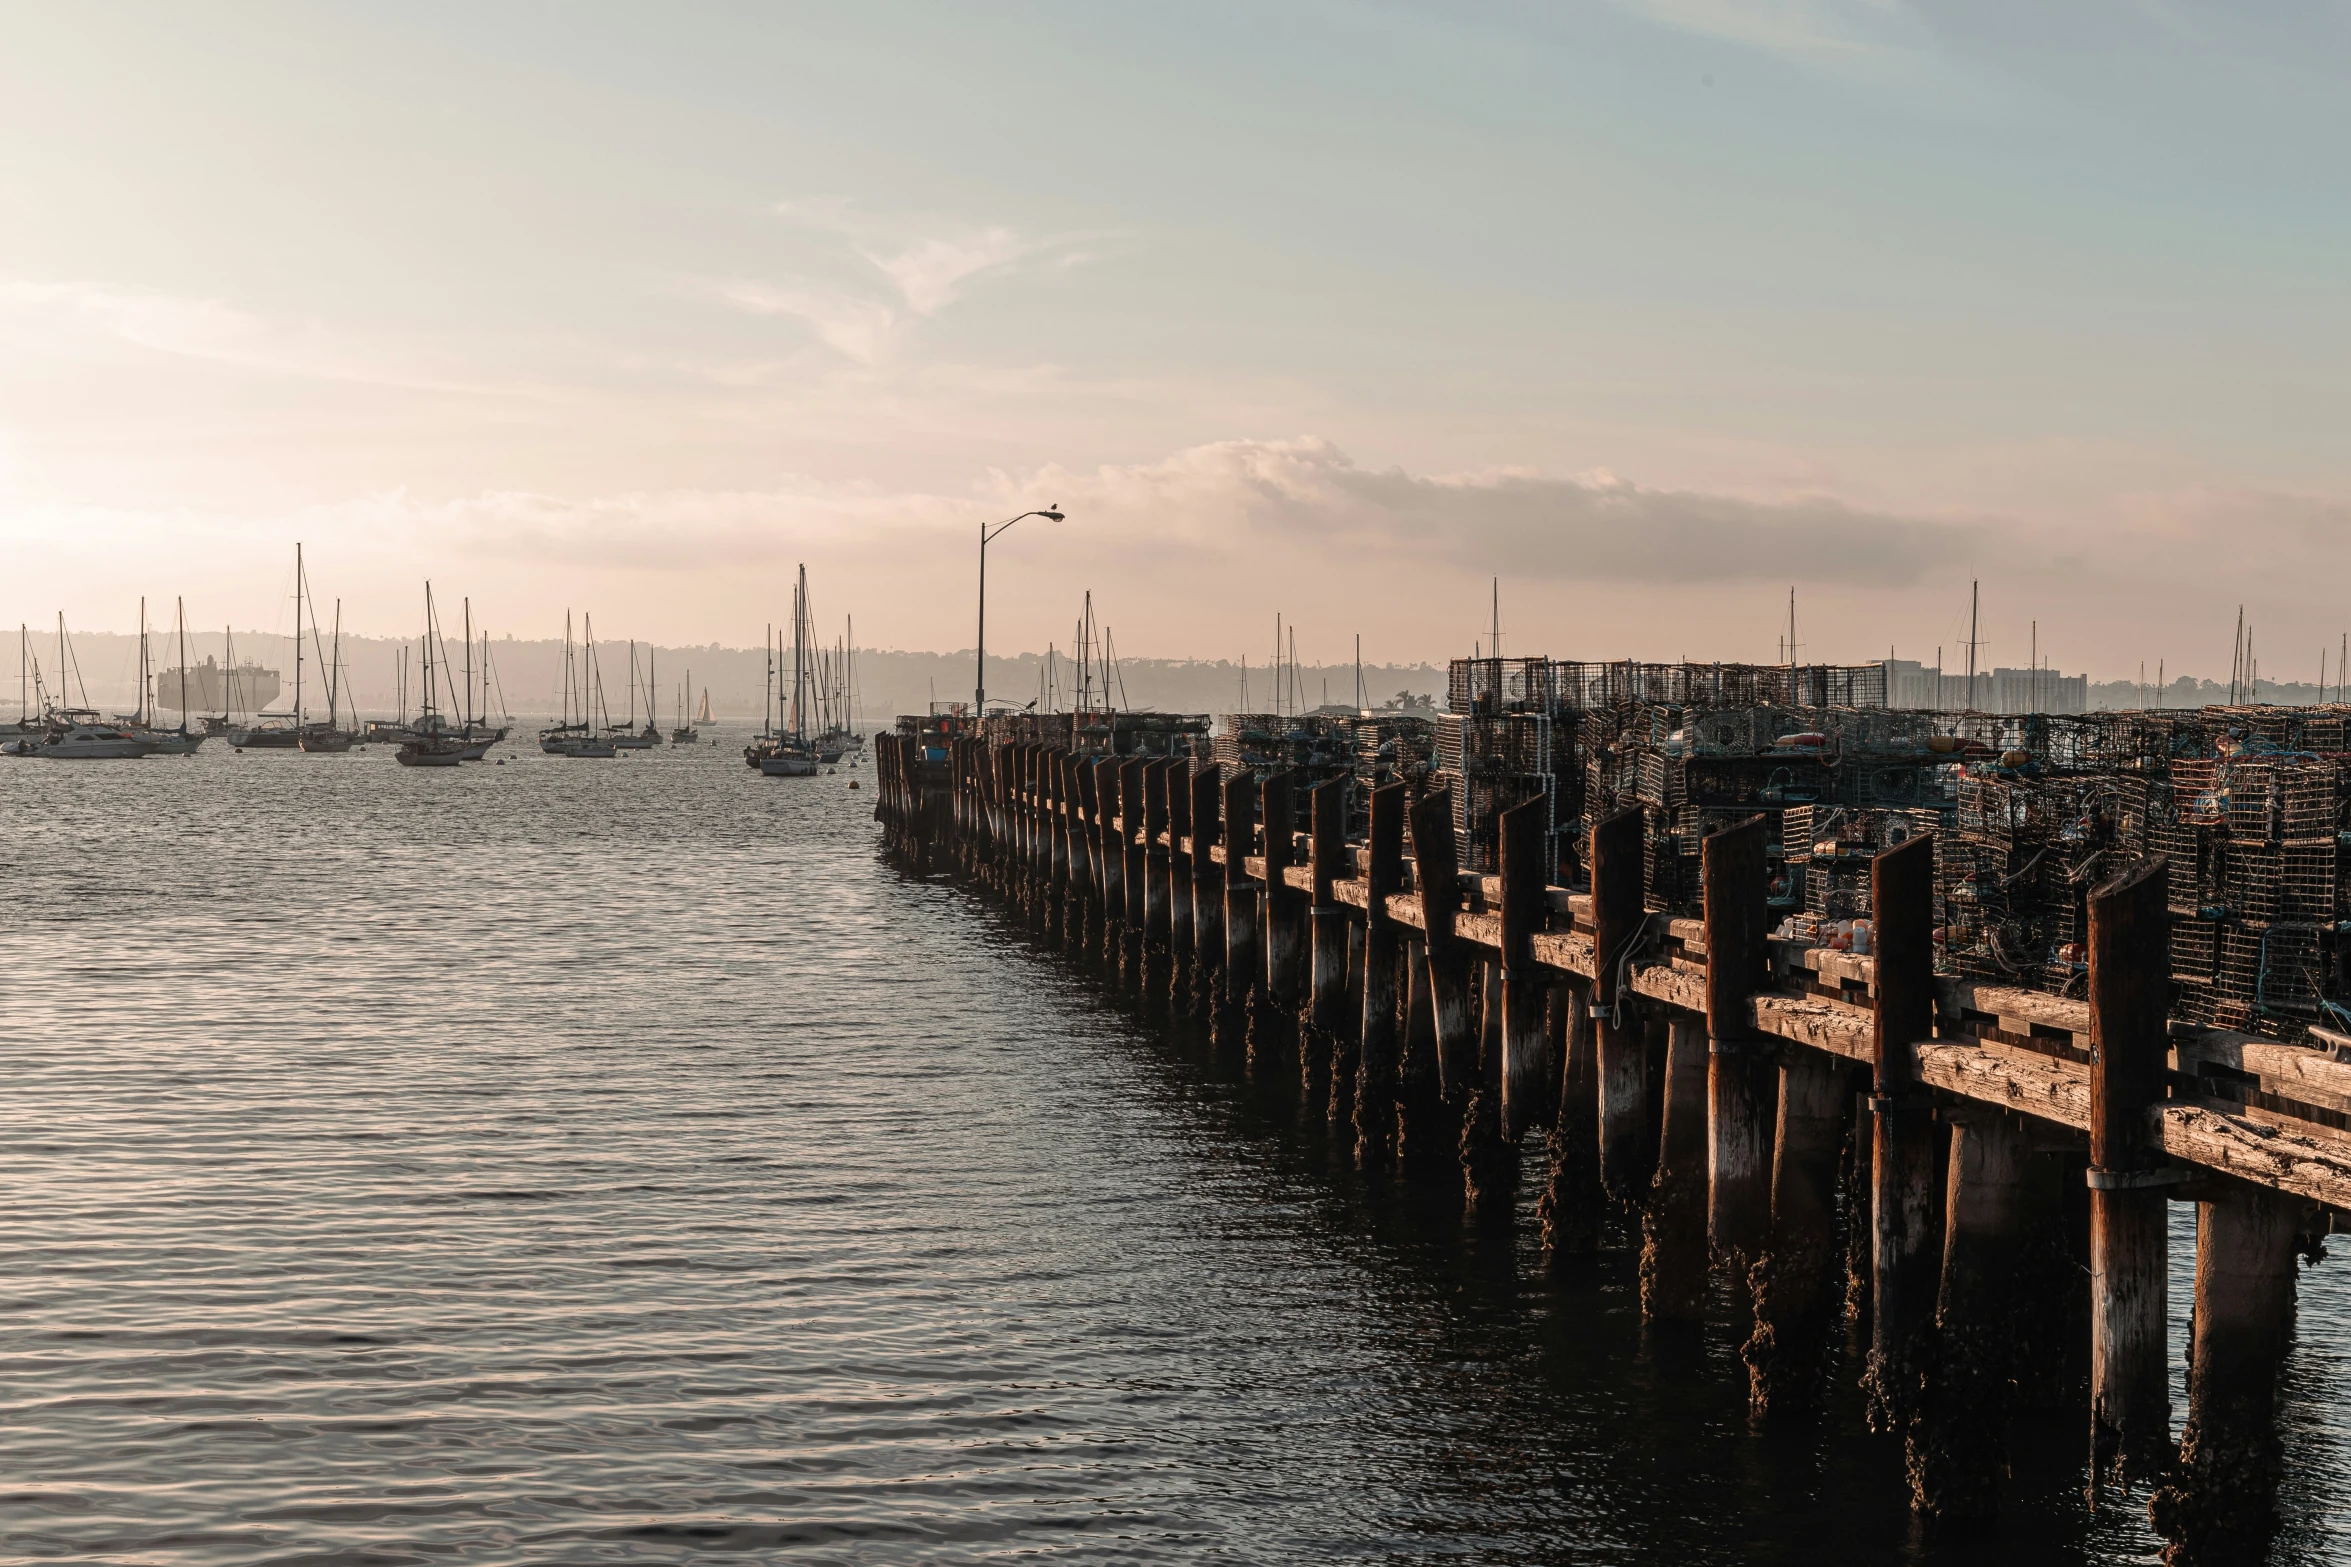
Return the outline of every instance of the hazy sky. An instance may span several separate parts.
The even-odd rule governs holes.
[[[827,621],[852,610],[866,643],[968,648],[977,523],[1058,500],[1067,522],[1027,521],[990,551],[992,646],[1065,641],[1085,587],[1130,653],[1264,656],[1281,610],[1308,657],[1444,658],[1482,634],[1499,573],[1508,652],[1770,659],[1794,582],[1807,658],[1931,657],[1965,637],[1969,577],[1985,575],[1987,659],[2021,664],[2031,618],[2062,667],[2225,670],[2236,603],[2255,616],[2265,675],[2307,679],[2351,619],[2351,403],[2350,11],[2339,5],[1675,0],[1578,5],[448,5],[12,5],[0,10],[0,616],[128,628],[140,592],[207,623],[283,628],[293,540],[364,630],[412,630],[426,574],[497,629],[547,635],[575,605],[613,636],[754,644],[805,559]]]

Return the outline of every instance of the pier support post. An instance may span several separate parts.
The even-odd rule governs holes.
[[[1224,1004],[1239,1008],[1249,1000],[1257,969],[1257,890],[1249,879],[1246,862],[1255,847],[1255,782],[1243,770],[1226,781],[1223,787],[1225,849],[1224,904],[1226,951]]]
[[[1170,845],[1165,841],[1170,817],[1169,794],[1171,776],[1175,765],[1169,758],[1155,758],[1143,764],[1144,795],[1142,858],[1145,871],[1143,925],[1147,940],[1162,946],[1168,945],[1172,926],[1168,893]]]
[[[1644,815],[1638,806],[1619,811],[1592,827],[1590,852],[1597,974],[1590,1003],[1598,1025],[1599,1108],[1602,1179],[1608,1192],[1620,1202],[1636,1206],[1645,1200],[1655,1167],[1657,1147],[1648,1101],[1645,1053],[1638,1020],[1620,996],[1619,980],[1645,930],[1644,885]]]
[[[1026,866],[1033,885],[1042,892],[1050,883],[1050,855],[1046,837],[1046,771],[1051,751],[1041,743],[1023,747],[1022,806],[1023,845]]]
[[[1397,1130],[1395,1097],[1398,1059],[1397,988],[1402,933],[1389,912],[1388,899],[1402,890],[1407,786],[1400,783],[1375,788],[1369,796],[1370,818],[1366,873],[1367,899],[1364,970],[1353,1116],[1356,1161],[1364,1169],[1384,1169],[1390,1164]],[[1332,1099],[1334,1116],[1339,1108],[1346,1063],[1334,1052]]]
[[[1669,1020],[1668,1052],[1662,1087],[1663,1122],[1657,1171],[1642,1214],[1641,1303],[1645,1316],[1693,1323],[1703,1317],[1708,1275],[1708,1199],[1709,1045],[1706,1027],[1696,1019],[1680,1015]]]
[[[1550,868],[1549,800],[1540,798],[1507,810],[1500,819],[1501,1019],[1501,1087],[1503,1124],[1508,1141],[1517,1142],[1532,1127],[1549,1125],[1554,1114],[1559,1074],[1548,1027],[1549,981],[1536,969],[1532,937],[1545,927]]]
[[[2005,1466],[2004,1442],[2021,1342],[2032,1326],[2018,1311],[2016,1288],[2022,1269],[2023,1203],[2030,1144],[2023,1127],[2002,1111],[1971,1107],[1953,1116],[1947,1178],[1945,1241],[1936,1322],[1917,1414],[1907,1431],[1906,1458],[1916,1511],[1944,1523],[1982,1523],[1996,1516]]]
[[[1877,951],[1872,1029],[1872,1324],[1866,1384],[1872,1428],[1889,1434],[1903,1430],[1916,1406],[1924,1341],[1931,1327],[1939,1283],[1939,1241],[1932,1097],[1917,1082],[1914,1043],[1932,1036],[1934,998],[1932,900],[1933,836],[1926,833],[1872,859],[1872,909]]]
[[[1125,900],[1124,855],[1120,848],[1115,824],[1120,805],[1121,776],[1117,760],[1105,757],[1095,759],[1091,767],[1093,786],[1091,793],[1093,848],[1099,872],[1097,880],[1098,896],[1106,937],[1106,956],[1116,959],[1115,930],[1124,920]]]
[[[2277,1191],[2235,1186],[2198,1206],[2189,1416],[2173,1477],[2150,1500],[2150,1520],[2170,1544],[2163,1559],[2171,1567],[2260,1561],[2277,1526],[2275,1498],[2284,1463],[2276,1416],[2277,1383],[2292,1331],[2297,1243],[2295,1205]]]
[[[1844,1246],[1835,1221],[1839,1162],[1854,1095],[1848,1071],[1829,1057],[1796,1049],[1781,1057],[1773,1142],[1770,1236],[1762,1267],[1753,1275],[1754,1331],[1741,1353],[1749,1368],[1751,1411],[1761,1417],[1789,1405],[1817,1401],[1821,1362],[1843,1293],[1838,1286]]]
[[[1398,1167],[1410,1175],[1427,1175],[1451,1167],[1455,1139],[1444,1135],[1445,1106],[1437,1059],[1435,1016],[1430,990],[1425,939],[1407,936],[1404,955],[1404,1028],[1396,1087],[1396,1143]]]
[[[1045,752],[1046,774],[1044,781],[1044,806],[1046,813],[1044,840],[1044,877],[1064,948],[1070,943],[1070,916],[1079,896],[1077,865],[1070,857],[1070,814],[1077,806],[1077,766],[1068,752]]]
[[[1213,1012],[1214,1002],[1210,990],[1211,978],[1221,973],[1225,958],[1225,934],[1223,918],[1223,869],[1215,856],[1222,839],[1222,767],[1213,761],[1199,768],[1191,777],[1192,873],[1191,899],[1194,931],[1195,985],[1200,1006]]]
[[[1306,973],[1306,948],[1310,898],[1289,885],[1288,873],[1295,860],[1295,772],[1286,770],[1265,778],[1260,793],[1264,864],[1264,993],[1269,1005],[1288,1019],[1294,1019],[1305,999],[1300,982]]]
[[[1171,970],[1170,1008],[1179,1016],[1190,1014],[1191,967],[1196,960],[1194,938],[1192,812],[1193,792],[1193,763],[1188,757],[1171,762],[1166,794],[1169,845],[1164,896],[1168,913],[1169,943],[1175,961]]]
[[[1309,1019],[1312,1029],[1324,1035],[1336,1034],[1344,1025],[1347,978],[1347,915],[1332,889],[1335,881],[1348,876],[1346,831],[1351,779],[1339,778],[1318,785],[1310,791],[1311,829],[1310,859],[1313,876],[1310,910],[1310,944]]]
[[[1408,809],[1407,820],[1423,914],[1432,1023],[1440,1091],[1456,1135],[1466,1204],[1473,1210],[1490,1210],[1508,1198],[1509,1188],[1498,1169],[1499,1109],[1482,1090],[1478,1040],[1472,1025],[1471,986],[1472,966],[1466,945],[1454,935],[1462,898],[1449,790],[1426,794]]]
[[[1710,1053],[1708,1087],[1708,1235],[1713,1255],[1745,1292],[1748,1272],[1760,1261],[1769,1229],[1774,1075],[1769,1045],[1751,1026],[1751,999],[1764,981],[1766,965],[1767,901],[1766,818],[1759,815],[1703,839],[1701,869],[1706,947],[1706,1003]]]
[[[1555,1259],[1597,1252],[1603,1229],[1604,1199],[1599,1173],[1596,1040],[1587,987],[1564,981],[1552,990],[1552,1029],[1561,1069],[1558,1107],[1548,1142],[1547,1184],[1539,1206],[1545,1252]]]
[[[2168,1056],[2168,862],[2155,855],[2092,891],[2088,903],[2091,1048],[2092,1330],[2093,1500],[2103,1482],[2128,1485],[2160,1475],[2172,1460],[2165,1355],[2166,1266],[2166,1191],[2172,1176],[2152,1138],[2149,1114],[2162,1098]]]
[[[1130,940],[1139,940],[1146,931],[1145,909],[1148,881],[1143,840],[1145,775],[1148,763],[1141,757],[1129,757],[1119,765],[1119,814],[1115,817],[1118,848],[1124,860],[1125,917]]]

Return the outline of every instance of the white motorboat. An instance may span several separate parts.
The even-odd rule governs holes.
[[[75,723],[63,733],[29,753],[43,759],[66,760],[127,759],[153,754],[156,748],[154,743],[115,727],[81,723]]]

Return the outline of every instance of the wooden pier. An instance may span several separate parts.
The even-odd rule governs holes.
[[[1502,815],[1492,874],[1459,870],[1451,801],[1422,782],[1318,781],[1211,760],[1197,741],[1171,736],[1167,754],[1083,754],[990,722],[880,738],[877,813],[893,850],[1001,893],[1065,947],[1101,957],[1144,1002],[1193,1014],[1267,1058],[1291,1050],[1311,1091],[1329,1093],[1330,1125],[1365,1169],[1460,1183],[1467,1208],[1490,1219],[1512,1209],[1520,1143],[1544,1136],[1543,1244],[1554,1256],[1594,1250],[1608,1230],[1640,1235],[1642,1310],[1664,1320],[1701,1316],[1720,1277],[1750,1323],[1751,1398],[1759,1419],[1816,1399],[1840,1323],[1862,1322],[1871,1423],[1904,1445],[1915,1508],[1940,1525],[1980,1524],[1999,1508],[2005,1423],[2020,1403],[2087,1380],[2093,1500],[2148,1507],[2172,1562],[2257,1561],[2272,1530],[2282,1455],[2274,1413],[2298,1261],[2351,1222],[2351,1066],[2328,1050],[2167,1018],[2166,859],[2143,857],[2089,894],[2086,995],[2076,998],[1936,973],[1933,842],[1925,834],[1877,855],[1868,868],[1876,951],[1862,956],[1772,939],[1760,818],[1704,838],[1699,918],[1644,907],[1642,813],[1613,811],[1570,848],[1589,890],[1561,887],[1531,806]],[[2165,1220],[2170,1202],[2197,1204],[2193,1372],[2184,1441],[2171,1439],[2165,1336]]]

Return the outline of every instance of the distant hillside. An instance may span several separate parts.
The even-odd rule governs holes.
[[[1119,705],[1167,711],[1222,712],[1237,710],[1246,684],[1252,711],[1273,705],[1268,671],[1227,661],[1124,659],[1119,662]],[[667,720],[690,671],[696,699],[705,687],[721,716],[756,717],[768,675],[760,649],[636,645],[640,693],[649,667],[661,717]],[[862,650],[857,661],[862,713],[871,722],[925,709],[930,701],[969,700],[974,678],[973,654]],[[526,718],[554,713],[562,691],[563,649],[560,640],[490,642],[490,665],[506,711]],[[137,701],[137,639],[123,634],[75,633],[70,646],[76,673],[70,696],[109,711],[127,710]],[[401,649],[406,647],[413,707],[420,665],[414,644],[346,636],[342,652],[356,704],[366,715],[391,714],[398,704]],[[1366,665],[1363,680],[1375,704],[1405,692],[1442,699],[1444,669],[1425,665]],[[989,657],[990,696],[1025,702],[1037,697],[1044,656],[1032,653]],[[281,671],[280,707],[291,706],[294,670],[291,640],[259,633],[237,632],[235,655]],[[1298,690],[1305,706],[1352,701],[1357,670],[1351,665],[1302,667]],[[598,644],[603,690],[616,719],[629,712],[630,644]],[[13,648],[0,654],[0,712],[13,717],[18,680]],[[224,635],[217,631],[188,637],[191,663],[224,656]],[[35,636],[31,656],[55,691],[56,641]],[[177,666],[177,640],[155,635],[149,647],[157,670]],[[305,706],[324,705],[317,660],[305,654]],[[1067,660],[1058,660],[1056,681],[1072,678]],[[454,641],[447,651],[462,669],[463,647]]]

